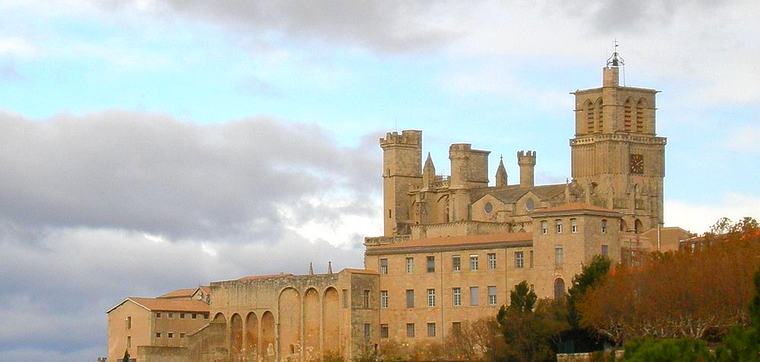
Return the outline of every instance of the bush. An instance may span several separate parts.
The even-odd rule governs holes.
[[[649,339],[635,340],[626,344],[625,348],[624,361],[639,362],[655,362],[688,361],[703,362],[714,361],[715,359],[709,350],[705,342],[693,339],[663,339],[659,340]]]

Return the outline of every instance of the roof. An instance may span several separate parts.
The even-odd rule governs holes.
[[[183,289],[179,289],[172,291],[168,292],[158,297],[159,298],[189,298],[193,296],[194,294],[198,289],[199,288],[181,288]]]
[[[370,255],[387,253],[424,251],[431,248],[440,249],[466,249],[478,247],[504,245],[513,245],[515,246],[532,244],[532,232],[519,232],[517,233],[506,233],[475,235],[457,236],[426,238],[368,247],[366,253]]]
[[[246,281],[259,280],[283,277],[293,276],[293,274],[289,273],[279,273],[279,274],[257,275],[252,275],[242,277],[236,280],[240,281]]]
[[[491,187],[478,189],[473,194],[473,199],[477,200],[486,195],[490,195],[507,204],[514,203],[529,192],[531,192],[542,200],[548,200],[560,194],[563,194],[566,186],[565,184],[553,184],[530,187],[521,187],[518,185],[512,185],[502,188]]]
[[[208,304],[202,301],[193,299],[152,298],[135,297],[129,297],[106,312],[109,313],[128,301],[130,301],[150,311],[161,311],[184,312],[207,312],[211,309]]]
[[[567,203],[557,206],[548,208],[536,209],[532,215],[549,214],[579,212],[584,212],[591,211],[595,213],[614,214],[619,214],[618,212],[605,208],[593,205],[582,203],[574,202],[576,203]]]

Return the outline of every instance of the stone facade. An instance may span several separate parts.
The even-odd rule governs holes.
[[[412,130],[388,133],[379,141],[383,154],[383,236],[365,238],[364,270],[347,269],[328,274],[251,276],[236,280],[213,282],[208,289],[207,306],[211,318],[188,334],[184,345],[161,344],[152,337],[155,324],[149,313],[127,303],[109,313],[109,356],[123,354],[123,333],[111,339],[112,328],[118,331],[124,313],[140,314],[141,322],[132,328],[147,330],[131,342],[138,347],[138,360],[244,361],[319,361],[327,354],[340,356],[347,360],[375,350],[392,340],[407,344],[432,341],[441,342],[463,322],[495,315],[516,284],[526,280],[540,297],[562,297],[576,274],[597,254],[606,255],[615,262],[630,260],[643,249],[673,249],[680,239],[689,236],[679,228],[663,228],[663,191],[665,138],[655,136],[655,90],[619,86],[617,61],[603,68],[603,87],[576,91],[575,136],[570,140],[572,180],[561,184],[535,185],[536,151],[518,151],[519,182],[511,185],[502,159],[498,165],[494,185],[489,187],[488,151],[474,149],[470,144],[454,144],[448,149],[452,175],[437,175],[430,155],[422,162],[422,131]]]

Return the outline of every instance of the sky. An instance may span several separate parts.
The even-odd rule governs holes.
[[[502,154],[511,180],[517,180],[516,151],[528,149],[537,151],[536,183],[564,182],[570,175],[569,143],[574,127],[572,91],[600,86],[602,68],[618,40],[626,85],[658,89],[657,134],[666,137],[665,223],[701,233],[720,217],[760,217],[760,51],[757,1],[644,0],[640,1],[408,1],[88,0],[0,1],[0,286],[0,361],[54,360],[83,361],[106,355],[106,311],[128,296],[154,296],[170,290],[253,274],[285,272],[306,273],[312,261],[316,272],[325,272],[330,260],[336,269],[362,266],[362,237],[381,235],[381,152],[376,141],[389,130],[422,129],[424,153],[431,152],[438,172],[448,173],[447,145],[462,141],[490,151],[491,175]]]

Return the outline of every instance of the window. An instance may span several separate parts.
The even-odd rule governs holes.
[[[370,290],[364,290],[363,293],[363,308],[367,309],[370,308]]]
[[[409,273],[413,273],[414,269],[414,261],[413,257],[407,257],[406,260],[406,272]]]
[[[557,234],[561,234],[563,230],[563,228],[562,221],[558,219],[559,220],[555,220],[555,226],[556,232]]]
[[[494,253],[489,253],[487,254],[488,266],[489,270],[495,270],[497,266],[496,261],[496,254]]]
[[[131,348],[131,336],[127,336],[127,348]]]
[[[388,308],[388,291],[386,290],[384,290],[380,292],[380,300],[381,308]]]
[[[473,271],[477,271],[478,269],[478,256],[476,255],[470,255],[470,270]]]
[[[534,253],[532,249],[529,253],[529,267],[532,268],[534,267]]]
[[[607,220],[603,219],[602,221],[601,219],[601,233],[606,233],[607,229]]]
[[[541,228],[542,234],[548,234],[548,222],[546,221],[541,221]]]
[[[415,337],[415,327],[414,323],[407,323],[406,326],[406,336],[409,338],[411,338]]]
[[[161,318],[161,313],[159,312],[156,313],[156,318]]]
[[[196,313],[192,313],[191,318],[193,319],[197,319],[197,315]]]
[[[461,332],[461,322],[452,322],[452,330],[454,333],[458,333]]]
[[[154,335],[156,335],[156,338],[160,338],[161,336],[161,332],[158,332]]]
[[[371,335],[371,325],[367,323],[365,323],[364,326],[364,338],[366,339],[370,339]]]
[[[185,335],[185,333],[180,333],[180,337],[181,339],[185,338],[186,333]]]
[[[488,304],[491,305],[496,305],[497,303],[497,297],[496,286],[489,286],[488,289]]]
[[[380,337],[383,338],[388,338],[389,336],[389,329],[387,324],[381,324],[380,327]]]
[[[185,313],[180,313],[180,319],[184,319],[185,317]]]
[[[561,246],[555,246],[555,267],[560,267],[563,263],[563,247]]]
[[[461,270],[461,259],[459,255],[455,255],[453,256],[452,257],[452,270],[457,272]]]
[[[169,338],[173,338],[174,334],[173,332],[169,332],[167,336]]]
[[[406,291],[406,307],[409,308],[414,308],[414,291],[413,289],[409,289],[407,290]]]
[[[577,233],[578,228],[577,225],[577,220],[573,218],[571,220],[570,218],[571,228],[571,233]]]
[[[343,308],[348,308],[348,293],[347,289],[342,289],[342,302]]]
[[[128,316],[126,320],[126,327],[127,329],[131,329],[132,320],[131,316]]]
[[[518,268],[523,268],[524,264],[524,256],[523,251],[516,251],[515,254],[515,267]]]
[[[168,318],[171,319],[173,318],[173,313],[168,313]]]
[[[382,258],[381,260],[380,258],[380,273],[383,274],[388,274],[388,261],[386,258]]]
[[[457,287],[452,289],[453,303],[454,306],[461,306],[461,288]]]
[[[427,289],[427,303],[428,307],[435,307],[435,289]]]
[[[479,294],[479,288],[476,286],[472,287],[470,287],[470,304],[471,306],[475,306],[479,305],[479,297],[478,292]]]
[[[427,336],[430,337],[435,337],[436,335],[436,327],[435,323],[427,323]]]
[[[209,318],[209,313],[204,313],[203,316],[204,319],[208,320]]]
[[[608,256],[608,245],[601,245],[601,255],[602,255],[606,257]]]
[[[427,272],[431,273],[434,272],[435,272],[435,257],[433,256],[427,256],[426,261],[427,259]]]

